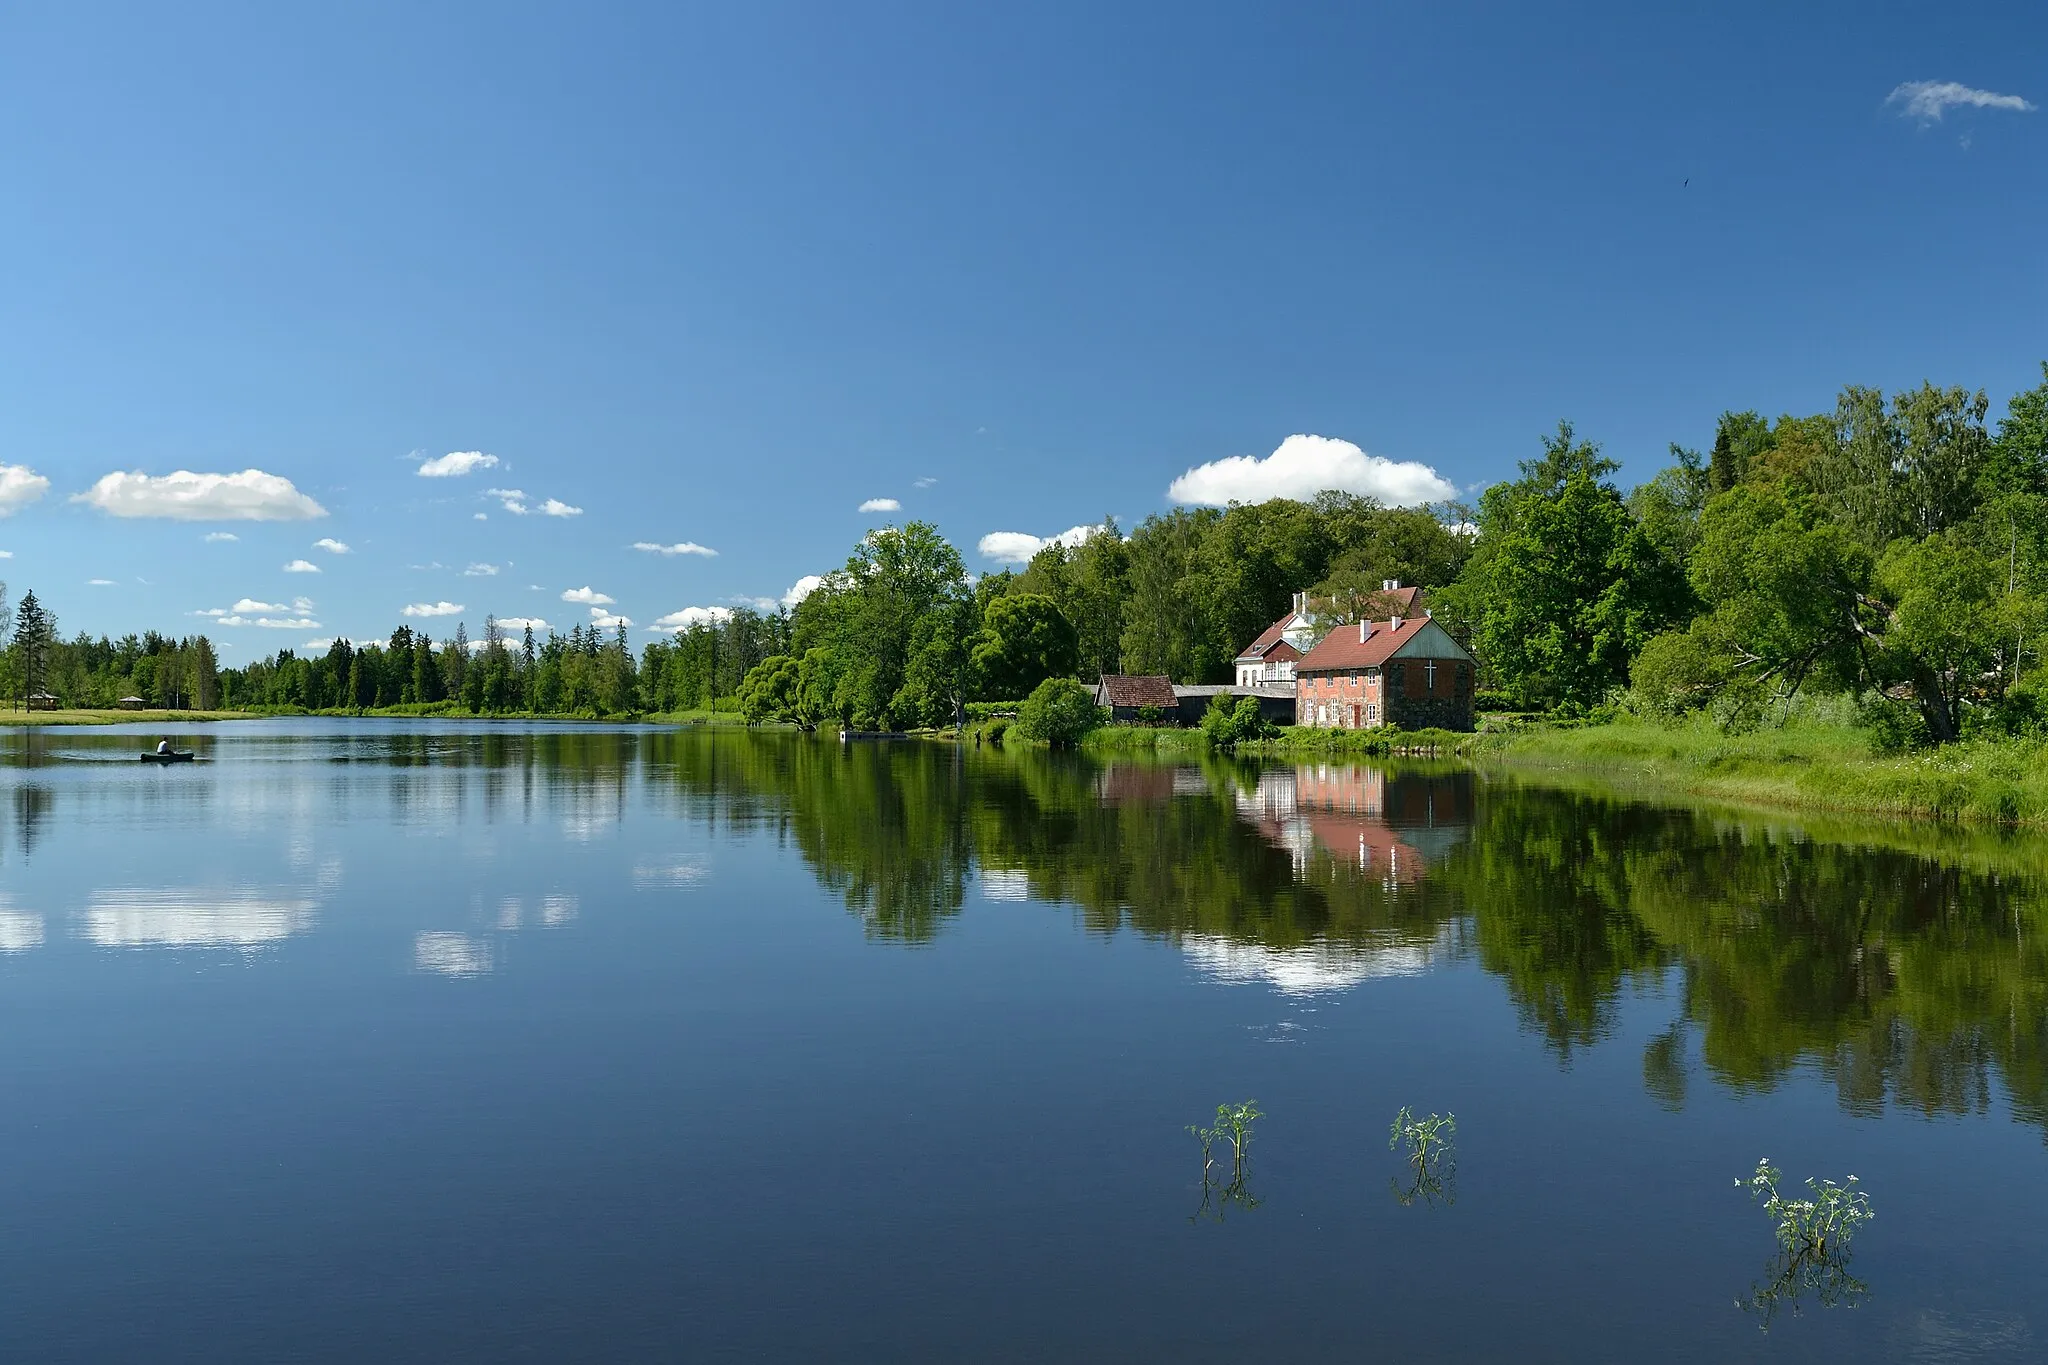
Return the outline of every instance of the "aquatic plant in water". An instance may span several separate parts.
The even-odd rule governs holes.
[[[1841,1185],[1831,1180],[1809,1178],[1805,1183],[1811,1198],[1787,1198],[1778,1188],[1781,1173],[1766,1156],[1749,1178],[1735,1181],[1737,1188],[1747,1188],[1775,1221],[1780,1253],[1767,1267],[1767,1278],[1753,1286],[1747,1299],[1737,1301],[1745,1311],[1759,1313],[1764,1331],[1779,1308],[1788,1305],[1797,1316],[1801,1297],[1811,1292],[1823,1307],[1851,1305],[1868,1291],[1866,1284],[1848,1272],[1849,1246],[1857,1230],[1875,1216],[1853,1173]]]
[[[1253,1099],[1236,1105],[1218,1105],[1215,1124],[1207,1127],[1192,1125],[1186,1130],[1197,1139],[1202,1151],[1202,1204],[1189,1221],[1196,1221],[1210,1213],[1221,1222],[1224,1209],[1233,1203],[1245,1209],[1256,1208],[1260,1201],[1245,1186],[1249,1170],[1248,1160],[1253,1124],[1262,1114]],[[1222,1143],[1229,1146],[1231,1166],[1230,1180],[1220,1189],[1220,1204],[1212,1209],[1212,1197],[1218,1194],[1215,1151]]]
[[[1440,1197],[1447,1204],[1455,1202],[1455,1115],[1449,1113],[1418,1118],[1404,1105],[1393,1122],[1389,1144],[1390,1149],[1405,1148],[1411,1179],[1405,1191],[1398,1180],[1390,1182],[1397,1199],[1405,1206],[1419,1199],[1432,1204]]]

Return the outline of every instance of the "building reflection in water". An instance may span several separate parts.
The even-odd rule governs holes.
[[[311,899],[252,890],[220,891],[176,888],[134,888],[95,891],[80,916],[82,936],[103,947],[211,947],[260,948],[312,929],[318,905]]]
[[[1391,895],[1411,890],[1469,833],[1474,816],[1470,775],[1399,773],[1353,765],[1310,765],[1267,769],[1236,795],[1236,812],[1271,845],[1287,852],[1295,881],[1322,880],[1347,872],[1352,883]],[[1191,933],[1180,941],[1184,957],[1204,976],[1229,984],[1265,983],[1286,996],[1342,991],[1376,979],[1418,975],[1463,950],[1465,934],[1462,922],[1447,919],[1425,936],[1388,925],[1379,936],[1344,939],[1322,937],[1307,943],[1283,945]]]
[[[1263,771],[1254,787],[1238,796],[1239,813],[1292,858],[1297,878],[1305,875],[1318,848],[1393,887],[1421,881],[1429,864],[1438,860],[1470,831],[1473,817],[1471,780],[1468,774],[1390,773],[1381,769],[1347,765],[1316,765]]]

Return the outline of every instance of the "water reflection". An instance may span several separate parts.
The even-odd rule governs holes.
[[[211,947],[260,948],[312,929],[317,905],[311,899],[241,890],[221,892],[172,888],[130,888],[95,891],[80,916],[81,936],[102,947]]]
[[[422,931],[415,936],[413,951],[414,968],[418,971],[456,978],[478,977],[487,974],[494,968],[494,944],[489,938],[444,931]]]
[[[5,898],[0,898],[0,953],[11,954],[26,952],[41,946],[45,937],[45,924],[42,914],[12,909]]]

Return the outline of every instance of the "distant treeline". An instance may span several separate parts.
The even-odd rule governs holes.
[[[2015,396],[1994,433],[1985,393],[1928,385],[1896,395],[1850,386],[1829,413],[1767,420],[1753,411],[1723,413],[1705,453],[1673,444],[1671,465],[1630,492],[1613,482],[1619,466],[1563,422],[1512,480],[1487,488],[1476,507],[1388,508],[1349,493],[1152,515],[1128,534],[1108,519],[1075,544],[1049,543],[1020,569],[970,579],[959,551],[926,522],[874,531],[792,611],[737,609],[633,653],[622,631],[504,638],[491,620],[474,649],[463,628],[440,643],[403,625],[384,643],[337,642],[319,657],[279,656],[216,674],[205,638],[54,642],[54,622],[31,632],[25,596],[8,657],[11,696],[40,684],[73,705],[180,690],[235,706],[324,708],[452,704],[477,713],[619,714],[683,711],[735,696],[749,716],[894,729],[952,722],[972,700],[1018,700],[1047,678],[1154,672],[1185,682],[1227,681],[1235,655],[1307,590],[1344,616],[1370,610],[1385,579],[1424,587],[1438,620],[1475,649],[1485,685],[1523,708],[1583,710],[1620,704],[1660,716],[1707,708],[1731,727],[1754,723],[1806,689],[1859,696],[1868,720],[1900,743],[2048,728],[2048,689],[2035,692],[2040,640],[2048,630],[2048,365],[2043,384]]]

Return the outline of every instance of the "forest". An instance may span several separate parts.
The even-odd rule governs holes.
[[[1351,494],[1163,512],[1126,531],[1108,518],[1077,544],[1050,543],[1019,569],[973,577],[956,547],[925,521],[874,530],[791,611],[738,608],[634,652],[622,631],[508,636],[495,623],[439,641],[403,625],[384,642],[337,641],[314,657],[287,651],[241,668],[220,669],[206,637],[63,638],[31,592],[15,611],[4,680],[10,697],[46,690],[67,705],[107,705],[122,696],[253,709],[437,709],[475,713],[616,716],[730,707],[748,717],[893,730],[956,723],[969,703],[1019,700],[1047,678],[1156,672],[1186,683],[1228,681],[1234,656],[1306,589],[1345,615],[1371,611],[1383,580],[1423,586],[1435,617],[1476,652],[1488,706],[1560,716],[1705,714],[1732,732],[1782,719],[1803,696],[1844,695],[1888,748],[2048,729],[2048,707],[2034,677],[2048,614],[2048,363],[2040,385],[2012,396],[1994,429],[1986,392],[1929,385],[1894,394],[1847,386],[1830,412],[1775,417],[1729,409],[1696,448],[1672,444],[1669,465],[1631,490],[1615,481],[1621,466],[1566,422],[1538,441],[1513,478],[1485,488],[1476,504],[1393,509]]]

